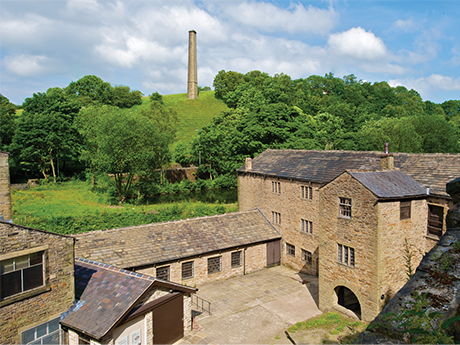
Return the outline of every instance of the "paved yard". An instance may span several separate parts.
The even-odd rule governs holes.
[[[289,344],[289,340],[284,336],[284,330],[295,323],[321,314],[317,306],[318,296],[318,281],[316,277],[301,275],[294,271],[283,266],[280,266],[225,280],[208,283],[200,286],[197,295],[211,303],[211,316],[203,314],[196,318],[200,331],[193,331],[177,344],[221,344],[225,343],[242,344],[263,344],[268,343],[278,335]]]

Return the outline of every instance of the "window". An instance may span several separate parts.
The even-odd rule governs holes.
[[[240,267],[242,264],[242,251],[231,252],[231,267],[233,268]]]
[[[301,230],[302,232],[312,234],[312,222],[304,219],[301,219]]]
[[[338,245],[338,260],[339,262],[348,266],[353,267],[355,266],[355,255],[354,248],[349,247],[339,244]]]
[[[188,279],[193,277],[194,275],[194,262],[192,261],[188,262],[186,262],[182,263],[182,279]]]
[[[44,286],[44,251],[37,252],[0,261],[0,300],[34,289],[38,287]]]
[[[21,344],[29,344],[31,343],[36,344],[60,344],[60,327],[59,323],[60,317],[54,319],[27,330],[21,333]]]
[[[281,223],[281,214],[277,212],[272,211],[272,223],[280,225]]]
[[[170,266],[165,266],[163,267],[158,267],[156,270],[156,278],[164,280],[169,280]]]
[[[410,219],[411,217],[411,201],[401,201],[400,204],[400,220],[406,219]]]
[[[303,249],[301,251],[301,260],[307,262],[310,266],[312,263],[312,253]]]
[[[295,246],[290,244],[286,243],[286,253],[289,255],[295,256]]]
[[[301,198],[304,199],[312,199],[312,187],[308,186],[301,186]]]
[[[208,274],[216,273],[221,271],[221,256],[218,257],[208,258]]]
[[[339,198],[339,213],[340,217],[347,218],[351,218],[351,199],[347,198]]]
[[[280,194],[281,192],[281,187],[280,182],[278,182],[272,181],[272,192],[275,193]]]

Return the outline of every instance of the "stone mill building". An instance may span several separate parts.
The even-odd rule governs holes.
[[[412,254],[411,260],[414,270],[423,256],[435,245],[446,229],[444,218],[453,201],[445,190],[446,183],[460,175],[460,154],[423,154],[341,151],[293,150],[274,150],[268,149],[253,159],[248,158],[245,165],[238,170],[238,199],[240,212],[258,207],[281,234],[281,262],[299,271],[319,276],[319,307],[323,310],[330,308],[347,309],[366,321],[371,321],[406,282],[404,254],[406,247]]]

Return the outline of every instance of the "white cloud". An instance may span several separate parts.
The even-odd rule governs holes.
[[[394,79],[389,80],[389,85],[393,87],[400,85],[404,86],[409,89],[415,89],[421,94],[424,99],[429,99],[431,95],[437,93],[441,90],[445,92],[458,91],[460,90],[460,77],[455,78],[448,76],[436,74],[432,74],[427,77],[416,78]]]
[[[3,63],[6,69],[10,72],[15,74],[19,76],[34,76],[47,73],[51,70],[47,65],[48,60],[45,56],[39,55],[34,56],[30,55],[20,55],[18,56],[7,56],[3,59]]]
[[[328,40],[328,44],[334,53],[347,57],[365,60],[378,60],[387,57],[387,50],[381,38],[375,36],[372,32],[368,32],[361,27],[357,27],[341,33],[331,34]]]
[[[408,32],[408,31],[412,31],[416,29],[416,26],[412,19],[407,19],[409,20],[397,20],[393,25],[394,28],[398,30],[402,30]]]
[[[246,26],[253,27],[268,32],[274,32],[278,31],[292,33],[303,33],[326,34],[334,27],[338,20],[339,14],[331,7],[328,9],[322,9],[309,5],[306,9],[301,3],[292,5],[287,9],[282,9],[272,4],[264,2],[245,2],[235,6],[230,6],[227,10],[228,14],[236,21]]]

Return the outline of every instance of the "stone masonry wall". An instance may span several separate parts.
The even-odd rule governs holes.
[[[160,267],[169,266],[170,276],[168,280],[190,286],[195,286],[210,281],[225,279],[264,268],[266,265],[266,244],[262,243],[236,249],[224,251],[220,253],[214,253],[203,255],[198,257],[190,258],[143,268],[135,269],[135,271],[147,275],[156,276],[156,268]],[[221,272],[208,274],[208,258],[218,257],[221,256]],[[192,278],[186,279],[182,279],[182,263],[193,261],[194,274]],[[242,266],[231,268],[231,253],[236,251],[242,251]]]
[[[385,296],[380,301],[380,311],[391,299],[400,288],[404,285],[407,280],[406,267],[405,267],[407,255],[404,253],[407,248],[411,253],[411,259],[412,263],[411,267],[415,270],[425,253],[425,239],[427,228],[427,204],[426,199],[420,199],[416,200],[411,200],[411,218],[400,220],[400,201],[384,202],[379,202],[378,207],[379,260],[378,260],[379,286],[379,295]]]
[[[318,246],[319,220],[319,190],[320,184],[270,177],[266,177],[259,175],[246,173],[238,175],[238,195],[239,211],[251,210],[257,207],[272,223],[282,235],[281,248],[281,257],[282,263],[304,273],[317,275]],[[302,219],[312,223],[312,233],[302,232]],[[302,198],[302,187],[312,187],[312,198]],[[301,253],[302,249],[311,253],[312,257],[311,263],[302,260]],[[295,255],[288,254],[286,250],[286,243],[295,246]],[[281,214],[281,223],[278,224],[274,221],[272,211]],[[272,183],[279,183],[279,192],[274,192],[272,188]]]
[[[10,186],[9,173],[8,158],[8,154],[0,152],[0,216],[3,216],[3,220],[7,221],[12,219],[11,202]]]
[[[378,260],[378,246],[376,197],[348,174],[343,174],[321,189],[321,231],[319,237],[319,248],[321,255],[319,263],[319,308],[323,310],[337,306],[337,297],[334,290],[337,286],[344,286],[351,290],[357,297],[361,308],[361,317],[364,321],[371,320],[379,313],[378,274],[377,268]],[[354,249],[355,261],[354,268],[338,262],[338,244],[349,247]],[[339,217],[339,197],[351,199],[351,219]]]
[[[20,343],[20,336],[21,332],[57,317],[71,306],[75,297],[74,282],[74,242],[73,238],[27,228],[4,222],[0,222],[0,257],[16,252],[23,253],[38,247],[46,247],[44,260],[45,270],[45,287],[35,289],[0,301],[0,343]]]

